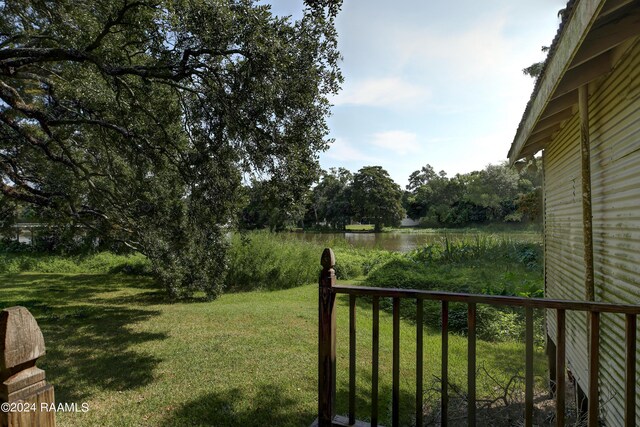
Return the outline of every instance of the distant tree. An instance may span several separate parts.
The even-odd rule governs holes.
[[[439,176],[446,175],[445,171],[441,171],[438,175],[433,168],[429,163],[419,170],[415,171],[410,174],[407,187],[405,188],[411,192],[415,192],[417,189],[435,179]]]
[[[273,16],[269,6],[257,1],[181,0],[13,0],[0,2],[0,191],[4,197],[39,206],[62,224],[73,224],[147,255],[159,280],[177,298],[202,289],[211,299],[220,292],[225,272],[226,225],[236,215],[243,174],[261,173],[288,194],[303,194],[316,177],[317,153],[327,147],[329,95],[337,92],[341,80],[335,21],[341,0],[307,0],[300,20]]]
[[[423,223],[435,226],[442,225],[446,225],[453,220],[451,217],[451,207],[459,200],[462,195],[462,188],[459,176],[449,179],[445,171],[441,171],[436,173],[431,165],[428,164],[419,170],[412,173],[409,178],[409,183],[406,188],[410,191],[410,195],[406,199],[406,205],[407,215],[414,220],[421,219]]]
[[[333,168],[323,172],[319,183],[313,188],[310,198],[310,215],[315,223],[325,223],[333,228],[342,230],[349,222],[353,214],[351,200],[351,195],[353,176],[351,172],[344,168]]]
[[[514,216],[520,221],[528,221],[538,223],[542,221],[542,171],[539,165],[540,159],[533,158],[527,161],[522,161],[519,167],[519,180],[518,187],[519,195],[516,201],[516,205],[517,209]]]
[[[402,192],[399,185],[393,181],[386,170],[379,166],[368,166],[360,169],[353,177],[353,182],[351,199],[355,216],[362,222],[373,223],[375,231],[381,231],[383,226],[398,226],[405,214],[402,204]]]
[[[488,165],[484,170],[470,174],[470,178],[466,190],[466,199],[471,202],[477,205],[488,209],[488,220],[501,220],[514,209],[514,203],[519,193],[518,190],[519,176],[516,170],[503,163],[498,165]]]

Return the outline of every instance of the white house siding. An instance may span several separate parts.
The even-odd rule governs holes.
[[[591,87],[589,104],[590,116],[594,265],[596,301],[640,304],[640,45],[636,43],[607,78]],[[584,282],[580,161],[578,119],[573,116],[545,152],[546,244],[546,285],[548,298],[584,299]],[[624,403],[624,316],[601,315],[600,402],[606,425],[623,425]],[[586,316],[567,316],[567,356],[572,370],[585,390],[587,389],[587,359]],[[555,338],[555,312],[547,316],[550,335]],[[636,396],[637,415],[640,424],[640,397]],[[640,350],[638,356],[638,372],[640,372]]]

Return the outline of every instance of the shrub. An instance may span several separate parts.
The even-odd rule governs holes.
[[[541,253],[541,245],[514,241],[496,237],[485,238],[477,236],[453,241],[446,238],[439,242],[425,246],[403,256],[394,258],[380,266],[367,277],[366,282],[368,286],[391,288],[404,288],[499,295],[516,295],[528,297],[542,297],[542,281],[538,270]],[[485,305],[477,305],[477,336],[481,339],[491,341],[504,341],[524,338],[525,325],[522,310]],[[467,304],[451,303],[449,307],[449,330],[455,333],[467,334]],[[423,313],[425,324],[435,327],[441,326],[441,304],[425,300]],[[414,320],[416,316],[415,302],[402,300],[400,309],[402,316]],[[391,310],[390,302],[381,303],[381,307]],[[542,316],[536,315],[536,322],[540,324]]]
[[[317,280],[320,267],[320,255],[323,249],[316,244],[302,241],[285,235],[265,232],[251,232],[247,233],[234,233],[231,237],[231,243],[228,253],[228,270],[226,278],[227,289],[234,291],[246,291],[260,289],[272,290],[289,288],[313,282]]]
[[[124,255],[118,255],[108,252],[101,252],[96,254],[76,257],[33,253],[26,252],[24,253],[0,253],[0,273],[7,273],[14,274],[22,272],[55,273],[87,273],[96,274],[119,273],[139,275],[150,275],[150,263],[146,257],[140,254]]]

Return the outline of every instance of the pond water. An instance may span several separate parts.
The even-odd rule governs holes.
[[[453,231],[435,231],[433,232],[395,232],[373,233],[355,233],[351,232],[335,233],[293,233],[297,237],[306,241],[321,243],[329,246],[331,242],[344,240],[355,247],[359,247],[371,249],[375,248],[399,252],[408,252],[424,245],[444,241],[446,237],[450,241],[462,239],[474,239],[478,236],[491,236],[500,238],[531,242],[541,242],[541,234],[537,232],[508,232],[492,233],[473,231],[461,232]]]

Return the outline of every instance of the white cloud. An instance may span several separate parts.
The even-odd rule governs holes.
[[[413,106],[429,98],[429,90],[425,87],[408,82],[396,77],[389,77],[385,78],[373,78],[357,81],[350,84],[346,84],[342,92],[331,100],[336,105],[351,105],[385,107],[401,107],[409,105]]]
[[[417,137],[415,133],[398,130],[393,130],[374,134],[372,143],[378,147],[387,150],[391,153],[403,155],[419,151],[420,147]]]
[[[424,70],[438,70],[441,76],[445,76],[457,84],[472,81],[484,86],[489,81],[499,81],[504,85],[509,85],[522,77],[521,69],[544,57],[538,49],[531,50],[527,45],[531,41],[513,36],[508,29],[511,18],[507,7],[485,16],[479,16],[468,28],[461,28],[454,32],[434,29],[427,26],[417,27],[397,28],[392,40],[392,49],[398,56],[399,62],[406,67],[413,67],[417,65]]]
[[[365,152],[360,150],[355,147],[345,138],[335,138],[334,142],[325,154],[326,157],[343,162],[350,162],[379,163],[379,159],[369,155]]]

